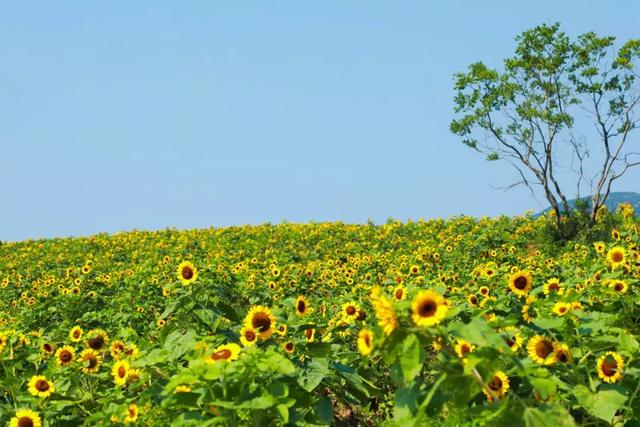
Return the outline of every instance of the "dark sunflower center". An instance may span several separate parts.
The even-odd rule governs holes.
[[[619,282],[617,283],[616,284],[614,288],[615,291],[618,292],[622,291],[624,288],[623,284]]]
[[[89,347],[95,350],[100,350],[104,345],[104,339],[103,337],[99,335],[88,340]]]
[[[366,318],[366,313],[363,309],[359,310],[357,320],[362,321],[364,321]]]
[[[306,308],[306,304],[304,300],[299,300],[297,306],[297,308],[298,312],[303,313],[305,312]]]
[[[437,310],[437,303],[432,300],[428,300],[421,303],[418,308],[419,315],[422,317],[430,317],[434,316]]]
[[[72,359],[72,353],[67,350],[63,350],[60,354],[59,359],[60,357],[61,362],[66,363],[70,362]]]
[[[536,353],[539,357],[544,359],[545,358],[553,351],[553,346],[549,341],[545,340],[542,340],[537,343],[536,342],[535,349]]]
[[[86,361],[90,362],[89,363],[88,368],[91,369],[95,368],[97,364],[98,363],[96,358],[94,357],[89,357]]]
[[[518,276],[514,281],[514,287],[515,285],[516,289],[521,290],[525,289],[527,286],[527,281],[526,277],[522,276]]]
[[[558,291],[559,289],[559,285],[556,283],[551,283],[548,288],[550,292],[551,291]]]
[[[488,293],[488,289],[483,288],[483,289],[480,290],[480,292],[482,295],[486,295]]]
[[[33,427],[34,425],[34,423],[31,417],[27,416],[23,416],[25,417],[21,417],[18,421],[18,427]]]
[[[124,378],[126,375],[126,368],[124,366],[120,366],[117,371],[117,373],[120,378]]]
[[[305,332],[305,337],[306,335],[307,339],[311,339],[311,338],[313,335],[313,330],[311,329],[307,329]]]
[[[364,337],[364,341],[367,347],[370,347],[371,345],[371,338],[369,334],[365,334]]]
[[[473,294],[470,298],[470,300],[471,304],[476,305],[478,302],[478,300],[476,296],[474,295]]]
[[[496,391],[500,391],[502,387],[503,384],[501,379],[497,376],[494,376],[494,377],[490,383],[488,385],[491,390]]]
[[[604,375],[608,377],[613,376],[615,375],[618,367],[618,365],[615,359],[610,356],[608,356],[604,361],[602,364],[601,370]]]
[[[211,355],[211,359],[215,361],[220,360],[225,360],[230,358],[232,354],[232,352],[228,349],[223,349],[216,352],[215,352]]]
[[[250,342],[254,341],[256,338],[256,334],[251,330],[247,330],[245,333],[245,339]]]
[[[287,342],[285,346],[285,348],[288,352],[292,352],[294,348],[294,344],[290,342]]]
[[[513,347],[516,342],[512,338],[508,337],[505,337],[505,341],[506,343],[509,347]]]
[[[617,251],[615,252],[613,252],[611,257],[613,261],[617,263],[622,261],[623,259],[623,255],[621,252]]]
[[[45,380],[41,380],[43,379],[36,381],[35,387],[38,391],[42,392],[46,392],[50,388],[49,383]]]
[[[560,351],[557,357],[560,362],[565,363],[568,361],[568,356],[564,351]]]
[[[81,332],[77,330],[73,332],[73,336],[76,340],[77,339],[81,336]]]
[[[470,353],[471,349],[470,348],[467,344],[463,344],[460,349],[460,351],[463,356],[469,353]]]
[[[567,308],[563,306],[559,308],[559,312],[562,314],[566,313],[567,309]]]
[[[356,308],[353,306],[348,306],[346,309],[346,313],[351,316],[355,314],[356,312]]]
[[[129,408],[128,411],[128,416],[132,418],[137,416],[137,410],[134,408]]]
[[[265,332],[269,330],[271,326],[271,320],[267,313],[259,312],[253,315],[252,322],[252,326],[261,332]]]
[[[53,349],[52,348],[50,344],[46,343],[44,344],[43,345],[43,350],[48,353],[52,352]]]
[[[194,273],[191,267],[187,266],[184,266],[181,272],[183,278],[187,280],[191,279],[193,277]]]

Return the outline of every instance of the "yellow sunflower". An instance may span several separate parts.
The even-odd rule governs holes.
[[[614,383],[622,379],[623,374],[624,362],[621,355],[615,352],[608,351],[597,360],[597,368],[598,376],[605,382],[610,383]]]
[[[515,353],[523,344],[524,340],[519,331],[516,327],[511,326],[504,328],[502,335],[505,342],[510,348]]]
[[[122,357],[125,351],[125,345],[123,341],[119,340],[114,340],[116,341],[113,341],[110,347],[110,353],[112,357],[116,360],[120,360]]]
[[[82,328],[79,327],[79,326],[75,326],[70,330],[69,335],[69,339],[73,342],[79,342],[82,340],[83,332]]]
[[[42,422],[40,416],[35,412],[29,409],[23,409],[15,411],[15,417],[12,417],[9,423],[9,427],[42,427]]]
[[[458,339],[454,349],[459,358],[465,358],[467,354],[471,353],[475,348],[475,346],[471,343],[467,341],[462,339]]]
[[[554,357],[556,362],[563,363],[569,363],[572,359],[572,355],[569,346],[566,344],[557,344],[554,353]]]
[[[618,267],[624,263],[626,258],[626,252],[624,248],[620,246],[615,246],[608,251],[606,257],[607,261],[614,269]]]
[[[129,372],[130,367],[128,361],[121,360],[116,362],[113,366],[111,371],[113,378],[115,384],[119,386],[126,384],[127,379]]]
[[[399,285],[393,290],[393,295],[396,301],[401,301],[405,299],[406,293],[406,289],[403,285]]]
[[[572,309],[572,304],[570,303],[564,302],[560,301],[562,302],[556,302],[553,307],[552,309],[553,313],[557,314],[559,316],[563,316],[570,312]]]
[[[554,355],[557,346],[555,342],[543,336],[537,335],[528,340],[527,349],[530,358],[536,363],[544,365],[550,365],[556,362]]]
[[[378,321],[378,325],[382,328],[385,335],[390,335],[398,326],[397,317],[391,300],[382,294],[379,287],[375,286],[372,290],[370,297],[371,299],[371,303],[375,311],[375,314]]]
[[[48,381],[45,376],[39,375],[31,377],[28,385],[30,393],[34,396],[45,398],[49,397],[55,390],[53,382]]]
[[[198,275],[197,269],[191,262],[187,261],[182,261],[178,266],[176,272],[177,278],[181,281],[182,285],[186,286],[192,283],[197,279]]]
[[[418,326],[433,326],[439,324],[444,318],[448,310],[448,307],[444,298],[436,292],[432,290],[427,290],[419,293],[414,299],[412,305],[412,321]]]
[[[510,289],[517,295],[522,297],[526,296],[531,289],[532,285],[532,276],[530,272],[526,271],[517,271],[509,276],[508,283]]]
[[[494,400],[492,394],[499,399],[505,396],[510,386],[509,380],[505,373],[501,371],[497,371],[493,376],[487,383],[488,388],[493,393],[490,393],[487,389],[483,389],[483,392],[487,398],[488,401],[490,402]]]
[[[250,346],[255,344],[258,338],[258,335],[254,329],[250,327],[244,326],[242,328],[240,332],[240,340],[242,344],[246,347]]]
[[[234,343],[230,343],[221,345],[216,348],[210,353],[206,354],[205,361],[207,363],[214,363],[220,361],[233,361],[238,359],[241,350],[240,346]]]
[[[313,328],[309,328],[304,331],[305,337],[307,342],[312,342],[314,341],[315,333],[315,329]]]
[[[287,332],[287,325],[285,324],[280,324],[275,330],[276,333],[280,336],[285,336]]]
[[[366,355],[370,354],[373,349],[373,334],[371,330],[367,329],[362,329],[359,333],[357,343],[358,350],[362,355]]]
[[[80,353],[79,359],[83,366],[81,370],[85,373],[94,373],[98,371],[101,365],[102,361],[102,356],[96,351],[92,349],[86,349]]]
[[[611,280],[608,284],[610,288],[611,289],[615,292],[619,294],[624,294],[627,292],[628,288],[628,284],[623,280]]]
[[[301,316],[302,316],[306,315],[309,311],[309,307],[308,302],[304,296],[298,296],[296,300],[295,305],[296,315]]]
[[[75,350],[71,346],[65,345],[57,350],[55,355],[56,359],[56,364],[59,366],[66,366],[70,365],[73,361],[75,356]]]
[[[478,297],[474,294],[473,293],[468,295],[467,300],[470,306],[471,305],[473,307],[477,307],[479,303]]]
[[[125,411],[125,415],[124,422],[127,423],[131,423],[136,421],[138,417],[139,413],[139,409],[137,405],[135,404],[129,404],[126,409]]]
[[[109,339],[107,334],[104,330],[100,329],[94,329],[87,332],[87,337],[86,346],[94,350],[98,351],[104,348],[107,343],[108,345]]]
[[[551,278],[545,283],[543,287],[543,291],[545,295],[549,295],[553,292],[562,295],[563,291],[561,283],[560,284],[560,279],[556,278]]]
[[[357,319],[359,314],[359,309],[358,305],[354,302],[348,302],[342,305],[341,316],[343,320],[347,323],[351,323]]]
[[[295,346],[293,342],[287,342],[282,345],[282,346],[285,351],[290,354],[294,352],[295,348]]]
[[[256,306],[251,308],[244,321],[244,325],[257,331],[261,340],[266,340],[272,335],[275,329],[276,319],[272,312],[269,308],[262,306]]]

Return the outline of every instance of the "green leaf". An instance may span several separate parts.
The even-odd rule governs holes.
[[[626,390],[618,386],[605,384],[600,387],[598,393],[591,393],[589,389],[584,386],[579,385],[574,388],[574,394],[579,403],[584,407],[584,409],[592,415],[607,422],[611,423],[616,412],[627,401]]]
[[[463,324],[459,322],[452,324],[450,328],[450,331],[453,335],[471,342],[476,345],[490,347],[505,352],[509,352],[510,350],[501,336],[497,333],[483,320],[476,317],[467,324]]]
[[[556,394],[557,386],[555,380],[551,378],[530,378],[531,383],[535,389],[539,393],[541,400],[546,400],[555,395]]]
[[[404,383],[410,383],[415,377],[419,375],[424,361],[426,357],[426,352],[415,335],[408,335],[402,343],[401,347],[401,351],[398,362],[401,370]]]
[[[299,373],[298,384],[308,392],[313,391],[329,373],[328,360],[323,358],[312,359],[307,365],[306,368]]]
[[[569,412],[564,408],[558,404],[547,404],[536,408],[529,407],[525,409],[523,416],[526,427],[568,427],[575,426],[575,422]]]
[[[164,347],[169,353],[173,359],[177,359],[193,348],[196,342],[196,333],[192,330],[188,330],[184,332],[177,330],[169,334],[165,340]]]
[[[276,409],[279,415],[284,423],[288,423],[289,419],[289,410],[287,406],[283,404],[276,405]]]
[[[319,419],[322,423],[328,425],[332,423],[333,417],[333,406],[330,399],[323,396],[319,400],[315,407],[316,413]]]

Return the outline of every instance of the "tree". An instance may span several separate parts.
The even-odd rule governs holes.
[[[535,195],[541,191],[555,213],[557,229],[563,231],[564,218],[573,215],[567,199],[568,187],[574,188],[578,199],[582,188],[588,188],[590,199],[587,226],[594,225],[597,211],[604,205],[613,184],[633,166],[640,165],[640,144],[635,140],[635,151],[630,150],[630,137],[640,122],[637,112],[640,104],[640,77],[636,64],[640,56],[640,39],[629,40],[618,49],[614,49],[615,36],[600,37],[591,31],[571,40],[557,24],[537,26],[516,37],[517,47],[513,56],[504,60],[503,70],[499,71],[479,62],[471,64],[466,73],[455,74],[455,117],[450,126],[451,131],[463,138],[462,142],[487,156],[487,160],[505,160],[514,167],[518,177],[508,188],[524,185]]]

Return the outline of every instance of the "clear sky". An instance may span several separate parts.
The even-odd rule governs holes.
[[[640,1],[338,1],[317,2],[296,1],[226,2],[203,1],[5,2],[0,11],[0,240],[92,234],[133,229],[186,228],[283,221],[298,222],[335,220],[358,222],[456,215],[513,214],[542,207],[521,188],[505,192],[491,188],[513,182],[510,168],[489,162],[460,143],[447,129],[453,116],[453,74],[477,59],[496,67],[514,51],[514,35],[544,22],[560,21],[571,36],[591,30],[623,39],[639,37]],[[618,190],[639,191],[640,174],[636,173],[618,185]]]

